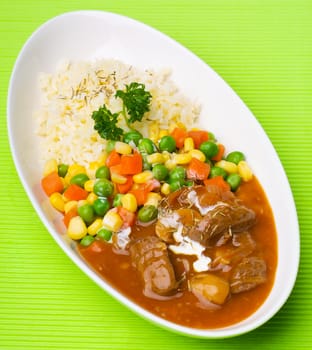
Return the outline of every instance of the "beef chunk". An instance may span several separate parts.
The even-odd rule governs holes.
[[[208,247],[210,239],[217,239],[224,235],[231,236],[232,233],[245,231],[254,225],[256,219],[255,212],[237,203],[219,203],[205,215],[203,217],[188,233],[190,238],[199,242],[203,245]]]
[[[238,293],[250,290],[250,289],[254,288],[260,284],[264,283],[266,280],[266,264],[264,260],[258,257],[245,257],[234,269],[230,281],[231,293]]]
[[[256,247],[256,243],[249,232],[243,232],[239,233],[233,234],[232,241],[232,245],[225,245],[218,247],[215,251],[215,256],[211,266],[215,268],[221,265],[236,265],[241,260],[249,255],[254,251]]]
[[[149,297],[155,298],[158,295],[162,296],[171,295],[176,289],[178,284],[175,277],[175,273],[168,254],[167,245],[158,238],[153,236],[149,236],[138,240],[130,247],[131,258],[134,266],[139,272],[144,285],[144,294]]]
[[[168,209],[178,209],[182,207],[187,208],[191,207],[195,203],[193,203],[189,196],[191,192],[195,192],[198,199],[198,204],[204,207],[208,206],[213,205],[219,201],[230,201],[234,199],[234,194],[230,191],[225,191],[221,189],[217,186],[212,185],[208,186],[194,185],[196,186],[184,187],[171,193],[160,203],[160,206],[165,207]]]

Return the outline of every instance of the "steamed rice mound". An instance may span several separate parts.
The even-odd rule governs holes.
[[[170,70],[157,71],[151,70],[142,70],[115,60],[100,60],[92,62],[69,62],[61,64],[54,74],[43,73],[40,77],[40,85],[41,95],[40,108],[35,114],[37,129],[40,141],[40,151],[43,162],[49,159],[56,159],[58,163],[70,164],[75,163],[86,165],[98,159],[105,149],[106,141],[102,139],[94,129],[94,122],[91,116],[93,111],[98,110],[104,103],[113,113],[118,112],[122,109],[121,99],[115,98],[115,93],[118,89],[123,90],[126,84],[133,82],[143,83],[152,96],[150,111],[146,113],[141,123],[136,123],[132,126],[140,131],[145,137],[149,137],[149,130],[168,129],[170,124],[182,123],[189,128],[195,125],[200,112],[199,106],[192,102],[180,92],[170,79]],[[119,126],[127,129],[122,117],[119,122]]]

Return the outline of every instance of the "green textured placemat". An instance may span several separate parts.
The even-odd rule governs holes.
[[[312,246],[311,221],[312,188],[311,184],[312,92],[312,2],[308,0],[279,1],[225,0],[159,1],[137,0],[124,1],[66,0],[43,1],[29,0],[2,0],[0,6],[0,151],[1,196],[0,201],[0,350],[23,349],[248,349],[312,349],[311,250]],[[49,235],[34,211],[18,179],[9,150],[6,127],[6,98],[9,78],[16,56],[29,35],[42,23],[59,13],[81,9],[97,9],[119,13],[135,18],[164,32],[190,49],[205,61],[229,83],[251,109],[271,139],[280,157],[290,181],[297,207],[301,233],[301,262],[297,283],[289,300],[277,315],[266,324],[253,332],[237,338],[222,340],[207,340],[193,339],[170,333],[146,322],[119,304],[88,279],[64,254]]]

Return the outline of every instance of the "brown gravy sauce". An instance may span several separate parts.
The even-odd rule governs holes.
[[[210,329],[228,326],[236,323],[246,318],[256,311],[266,299],[273,285],[277,263],[277,236],[272,211],[264,192],[257,179],[253,177],[251,181],[242,184],[236,193],[237,197],[241,199],[246,206],[254,210],[257,217],[257,223],[250,231],[257,244],[257,248],[267,263],[267,278],[266,282],[249,291],[231,295],[228,301],[219,308],[212,310],[202,308],[195,296],[186,289],[180,297],[167,300],[156,300],[148,298],[143,294],[141,282],[136,271],[132,265],[130,255],[117,254],[112,245],[102,240],[97,240],[89,247],[78,246],[79,252],[88,263],[111,285],[124,295],[142,307],[158,316],[175,323],[185,326],[202,329]],[[154,225],[146,227],[135,227],[132,234],[138,236],[153,235]],[[187,256],[175,256],[173,264],[179,269],[186,260],[193,261]]]

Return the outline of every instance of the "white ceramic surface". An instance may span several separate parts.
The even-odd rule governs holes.
[[[278,312],[289,296],[295,282],[299,260],[299,232],[296,211],[289,184],[279,159],[271,143],[258,122],[238,96],[234,92],[211,68],[192,53],[173,40],[161,33],[141,23],[116,14],[94,11],[81,11],[64,14],[56,17],[44,24],[31,36],[22,49],[16,61],[9,86],[7,114],[8,114],[8,129],[11,148],[16,167],[22,183],[36,211],[52,236],[63,250],[87,275],[107,292],[131,309],[147,319],[161,326],[176,332],[197,337],[212,338],[228,337],[248,332],[263,324]],[[249,318],[237,324],[222,329],[210,330],[201,330],[180,326],[166,321],[146,311],[117,292],[91,269],[85,263],[71,247],[70,243],[59,234],[57,227],[53,222],[56,216],[55,211],[41,205],[44,196],[38,184],[41,177],[37,161],[38,157],[37,140],[34,132],[32,115],[39,101],[38,73],[43,72],[53,72],[59,62],[65,59],[79,60],[95,58],[115,58],[142,68],[168,67],[172,69],[172,78],[185,94],[202,104],[201,125],[212,131],[226,144],[228,149],[240,149],[246,154],[248,161],[263,187],[271,204],[275,218],[278,235],[278,264],[275,284],[265,303]]]

